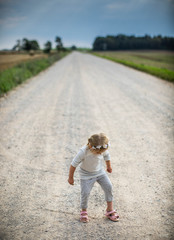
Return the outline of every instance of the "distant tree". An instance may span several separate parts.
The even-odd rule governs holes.
[[[16,45],[11,49],[15,51],[20,51],[22,48],[20,39],[19,41],[18,39]]]
[[[148,35],[147,35],[140,37],[131,36],[127,36],[123,34],[120,34],[116,36],[111,36],[101,37],[99,36],[95,38],[93,45],[93,50],[104,50],[120,50],[139,49],[165,49],[174,50],[174,38],[172,37],[163,37],[160,35],[152,37]]]
[[[29,40],[25,38],[22,40],[22,49],[27,51],[34,50],[39,50],[40,48],[38,42],[35,40]]]
[[[31,44],[29,40],[25,38],[23,38],[22,43],[22,49],[28,51],[32,50],[31,49]]]
[[[39,50],[40,48],[40,47],[37,41],[35,40],[31,40],[30,43],[31,45],[31,49],[34,50]]]
[[[72,45],[71,50],[76,50],[78,48],[74,45]]]
[[[93,45],[93,49],[96,50],[107,50],[107,42],[105,38],[103,37],[97,37],[94,42]]]
[[[44,51],[44,53],[50,53],[50,52],[52,48],[52,43],[49,41],[47,41],[44,46],[45,46]]]
[[[57,45],[56,46],[57,51],[59,51],[63,50],[63,45],[62,41],[60,37],[56,36],[55,41]]]

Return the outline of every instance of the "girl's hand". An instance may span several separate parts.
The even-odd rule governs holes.
[[[107,160],[106,163],[107,172],[112,173],[112,170],[110,160]]]
[[[111,167],[107,167],[107,172],[112,173],[112,168]]]
[[[74,179],[73,178],[69,178],[68,181],[70,185],[74,185]]]

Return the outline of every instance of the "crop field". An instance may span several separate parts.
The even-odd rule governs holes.
[[[93,52],[95,55],[103,57],[108,59],[134,68],[142,71],[147,72],[158,77],[171,81],[174,81],[174,52],[170,51],[146,51],[140,50],[142,51],[109,51]]]
[[[0,71],[1,71],[14,66],[22,62],[31,60],[36,59],[43,58],[47,58],[47,55],[45,54],[37,54],[33,55],[27,54],[23,54],[15,53],[17,54],[11,53],[6,54],[0,53]]]

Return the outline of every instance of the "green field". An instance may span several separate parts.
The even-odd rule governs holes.
[[[68,52],[62,52],[55,54],[50,55],[45,58],[45,57],[39,59],[35,59],[27,61],[24,61],[14,66],[15,67],[8,68],[5,70],[0,72],[0,97],[2,96],[9,91],[29,78],[36,75],[40,72],[44,70],[50,66],[55,62],[59,60],[68,54],[70,52],[66,51]]]
[[[166,51],[145,51],[141,50],[143,51],[115,51],[93,52],[95,55],[111,60],[134,68],[151,74],[163,79],[173,82],[174,82],[174,52]]]

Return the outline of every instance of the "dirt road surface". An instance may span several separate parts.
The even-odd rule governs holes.
[[[174,215],[173,201],[174,197],[172,189],[173,177],[174,140],[173,136],[174,116],[174,85],[170,83],[115,63],[86,54],[74,52],[55,64],[47,70],[18,87],[0,101],[0,239],[7,240],[70,240],[92,239],[101,240],[127,240],[146,239],[165,240],[174,239],[173,231]],[[111,144],[110,151],[112,162],[113,173],[108,174],[113,184],[114,194],[114,205],[120,215],[120,222],[116,223],[110,221],[104,217],[105,205],[103,192],[97,183],[91,193],[88,210],[90,221],[87,225],[79,222],[80,187],[78,169],[75,174],[75,185],[71,186],[67,183],[68,173],[71,160],[82,146],[87,143],[87,139],[92,133],[104,132],[109,136]]]

